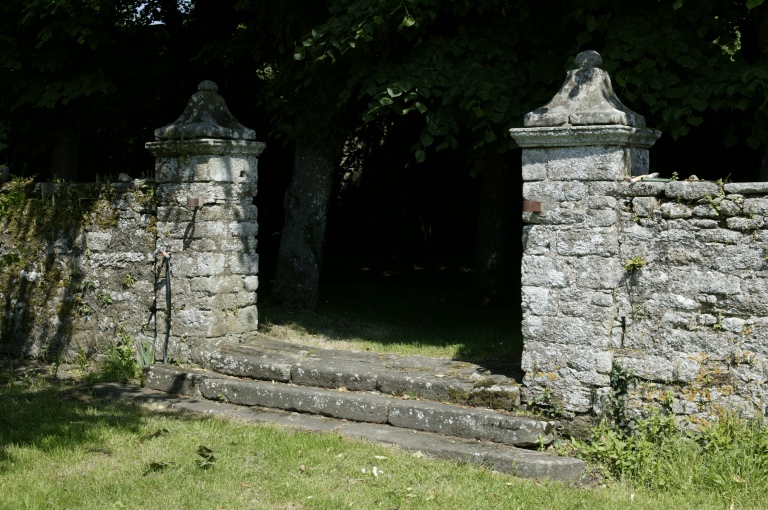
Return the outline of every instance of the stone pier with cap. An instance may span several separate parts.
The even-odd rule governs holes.
[[[170,339],[169,358],[180,360],[194,359],[199,348],[234,340],[257,330],[258,320],[256,292],[258,287],[257,211],[253,201],[257,191],[257,161],[266,144],[256,141],[255,132],[241,125],[230,112],[215,83],[204,80],[189,100],[185,110],[175,122],[155,130],[156,141],[145,144],[155,157],[155,178],[158,184],[157,195],[157,295],[156,304],[158,337],[162,336],[166,317],[170,314]],[[172,310],[166,310],[163,257],[162,250],[170,255],[172,274]]]
[[[527,114],[522,128],[510,130],[512,137],[523,150],[524,218],[522,276],[524,400],[552,405],[571,415],[599,410],[600,395],[610,392],[610,374],[614,364],[614,344],[622,329],[616,292],[624,273],[619,257],[620,209],[616,193],[626,176],[647,174],[649,165],[648,150],[661,133],[645,127],[645,119],[623,105],[614,93],[608,73],[600,68],[602,60],[598,53],[589,50],[578,55],[561,88],[548,104]]]

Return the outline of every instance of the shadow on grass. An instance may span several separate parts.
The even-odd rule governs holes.
[[[11,447],[16,446],[30,447],[43,451],[75,450],[85,445],[95,450],[103,447],[109,432],[118,429],[140,435],[147,411],[137,406],[124,403],[92,399],[87,387],[73,382],[58,380],[40,370],[29,369],[15,370],[0,360],[0,476],[16,462]]]
[[[511,305],[495,308],[482,307],[472,292],[472,275],[458,272],[429,272],[425,271],[387,272],[332,279],[323,282],[320,304],[317,313],[304,313],[271,307],[266,302],[260,309],[262,334],[269,335],[274,326],[288,326],[311,335],[321,335],[325,338],[347,342],[354,348],[355,341],[374,344],[373,350],[396,352],[401,349],[406,353],[449,358],[481,364],[512,377],[520,376],[520,360],[522,352],[521,313],[518,306]]]

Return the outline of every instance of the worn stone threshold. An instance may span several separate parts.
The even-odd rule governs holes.
[[[265,338],[249,340],[248,344],[232,345],[201,349],[194,353],[194,359],[201,368],[225,375],[323,388],[370,392],[492,409],[514,411],[520,407],[520,384],[517,379],[469,362],[409,355],[401,355],[317,348]]]
[[[567,482],[575,482],[581,479],[585,471],[585,463],[578,459],[553,455],[543,452],[528,450],[494,442],[453,437],[435,433],[402,428],[387,424],[352,421],[301,413],[250,406],[245,406],[175,395],[140,387],[115,383],[105,383],[94,386],[93,391],[98,396],[159,405],[172,410],[247,420],[252,422],[277,424],[308,431],[337,433],[343,436],[393,445],[434,458],[443,458],[465,463],[477,464],[489,469],[526,478],[545,478]]]

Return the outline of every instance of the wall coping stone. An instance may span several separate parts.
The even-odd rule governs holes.
[[[660,131],[654,129],[633,127],[618,125],[593,125],[589,126],[551,127],[535,127],[513,128],[508,131],[518,145],[522,148],[575,147],[578,146],[630,146],[649,149],[661,135]]]
[[[261,142],[246,140],[232,140],[208,138],[188,140],[175,140],[148,142],[144,146],[156,157],[176,157],[188,155],[238,155],[256,157],[262,153],[266,146],[265,142]]]
[[[768,194],[768,182],[744,182],[742,183],[726,183],[723,187],[725,192],[733,194]]]

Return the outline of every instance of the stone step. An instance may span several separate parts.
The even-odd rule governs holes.
[[[160,405],[173,410],[241,419],[261,423],[273,423],[309,431],[332,432],[348,437],[359,438],[386,444],[392,444],[412,452],[419,452],[430,457],[451,459],[459,462],[477,464],[496,471],[529,478],[546,478],[568,482],[575,482],[581,479],[585,471],[585,463],[578,459],[523,449],[498,443],[457,438],[434,433],[400,429],[390,425],[344,421],[325,417],[259,408],[238,406],[227,403],[173,396],[166,393],[119,383],[96,384],[93,389],[94,395]],[[208,376],[204,373],[188,373],[187,379],[177,379],[174,389],[191,391]],[[162,379],[159,371],[155,374],[157,382]]]
[[[387,424],[400,428],[432,432],[458,437],[485,440],[516,446],[530,446],[550,443],[554,440],[558,422],[517,416],[502,412],[414,399],[405,400],[365,391],[343,391],[282,383],[236,379],[207,371],[198,371],[165,365],[153,365],[146,368],[146,386],[150,389],[242,405],[280,409],[360,422]],[[245,365],[240,365],[238,373],[250,372]]]
[[[376,391],[388,395],[401,396],[487,408],[512,411],[520,406],[520,384],[513,378],[493,372],[481,366],[459,361],[410,356],[324,349],[281,342],[271,339],[256,345],[242,346],[227,346],[195,352],[194,359],[201,367],[224,375],[331,389],[347,389],[353,391]]]

